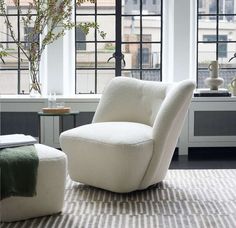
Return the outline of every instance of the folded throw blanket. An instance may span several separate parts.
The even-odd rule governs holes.
[[[36,191],[37,175],[38,165],[39,161],[35,147],[32,145],[30,146],[25,146],[10,148],[1,149],[0,152],[0,200],[12,196],[18,196],[31,197],[36,195]]]

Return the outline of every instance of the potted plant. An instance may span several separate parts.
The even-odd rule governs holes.
[[[29,67],[30,77],[31,81],[30,92],[35,91],[41,94],[41,88],[38,77],[40,62],[44,51],[47,46],[55,41],[59,38],[65,35],[65,31],[73,28],[77,26],[86,34],[88,33],[90,28],[98,29],[97,30],[100,36],[104,38],[106,34],[102,31],[99,30],[99,26],[93,22],[83,22],[76,25],[72,20],[73,10],[73,1],[69,0],[59,0],[61,1],[53,0],[32,0],[32,2],[29,2],[27,7],[26,12],[22,18],[23,23],[25,29],[28,29],[28,40],[29,42],[27,51],[21,42],[17,40],[17,37],[14,31],[7,12],[7,6],[4,0],[0,0],[0,15],[4,16],[4,20],[9,32],[6,35],[10,37],[14,41],[28,61],[29,63]],[[1,46],[0,47],[0,59],[5,64],[4,57],[9,56],[8,50]],[[20,13],[23,7],[20,4],[20,0],[12,0],[14,5]],[[95,0],[77,0],[77,4],[79,7],[82,3],[87,2],[95,3]],[[25,8],[25,2],[24,5]]]

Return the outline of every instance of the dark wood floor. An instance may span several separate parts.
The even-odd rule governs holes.
[[[236,149],[235,147],[233,148],[193,148],[189,149],[189,156],[181,155],[179,157],[177,151],[173,157],[170,167],[170,169],[236,169]]]

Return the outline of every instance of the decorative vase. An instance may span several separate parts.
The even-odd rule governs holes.
[[[236,96],[236,78],[235,76],[231,82],[231,88],[233,96]]]
[[[32,83],[30,84],[30,88],[29,93],[31,97],[40,97],[41,95],[41,83],[40,85],[37,81],[37,83]],[[38,89],[40,86],[40,90]]]
[[[36,97],[41,96],[41,89],[42,85],[40,84],[38,80],[39,76],[38,63],[32,62],[30,62],[29,65],[29,70],[30,78],[31,82],[29,92],[31,97]]]
[[[224,82],[223,78],[217,77],[219,78],[213,78],[210,77],[206,78],[204,82],[205,82],[206,85],[210,87],[210,90],[218,90],[218,87]]]
[[[204,81],[207,86],[210,87],[210,90],[218,90],[218,88],[224,81],[222,77],[221,79],[218,75],[219,70],[219,66],[218,61],[211,61],[211,62],[208,67],[210,75],[210,77],[206,78],[205,81]]]

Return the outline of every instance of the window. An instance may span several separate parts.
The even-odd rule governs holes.
[[[77,30],[76,33],[76,46],[86,44],[86,50],[77,48],[75,55],[76,61],[76,93],[102,93],[105,86],[113,77],[122,75],[123,76],[133,77],[141,79],[161,81],[162,61],[162,0],[150,1],[146,1],[144,6],[144,1],[140,0],[135,3],[133,0],[121,1],[109,0],[111,1],[99,1],[95,4],[86,3],[76,9],[76,14],[75,18],[76,23],[81,22],[97,22],[102,30],[107,33],[106,38],[103,40],[95,30],[91,30],[85,37],[79,37]]]
[[[220,67],[220,75],[218,75],[224,79],[224,85],[221,86],[227,88],[233,78],[236,74],[236,61],[228,62],[229,59],[233,56],[236,51],[236,19],[235,0],[205,0],[203,5],[203,1],[198,0],[197,13],[198,20],[197,23],[198,32],[197,33],[197,77],[198,87],[201,88],[205,87],[204,82],[205,78],[209,76],[208,67],[210,61],[214,60],[218,60]]]
[[[83,41],[81,42],[76,42],[76,50],[86,50],[86,42],[85,44],[86,37],[85,35],[80,28],[77,27],[76,30],[76,40]]]
[[[199,0],[199,7],[200,9],[203,8],[203,0]]]
[[[145,64],[149,65],[150,63],[150,57],[149,48],[143,48],[142,51],[142,59],[143,64]],[[138,59],[137,57],[138,63],[141,61],[140,59],[141,55],[141,51],[142,50],[138,49]]]
[[[0,14],[0,31],[4,33],[0,33],[0,45],[3,47],[8,49],[9,54],[5,59],[4,57],[4,62],[0,60],[0,94],[18,94],[29,93],[30,80],[28,71],[29,65],[27,60],[20,49],[17,45],[18,42],[21,42],[27,51],[32,40],[33,39],[40,39],[37,37],[30,37],[30,31],[32,28],[25,29],[22,18],[27,12],[28,2],[22,3],[19,8],[15,7],[12,1],[8,1],[7,11],[8,17],[11,23],[16,37],[16,41],[11,39],[7,34],[9,33],[9,29],[4,22],[4,17]],[[32,10],[32,16],[34,16],[34,10]]]
[[[30,43],[39,41],[39,37],[34,35],[34,37],[31,36],[31,35],[33,28],[34,27],[24,27],[24,43],[25,41],[24,45],[25,49],[29,49],[30,45]]]
[[[218,51],[219,49],[218,54],[219,52],[218,57],[221,58],[227,58],[227,43],[219,43],[218,46]],[[213,41],[213,43],[216,39],[216,35],[203,35],[203,40],[206,41]],[[227,40],[227,35],[219,35],[219,40],[223,41],[227,41],[228,39]]]

